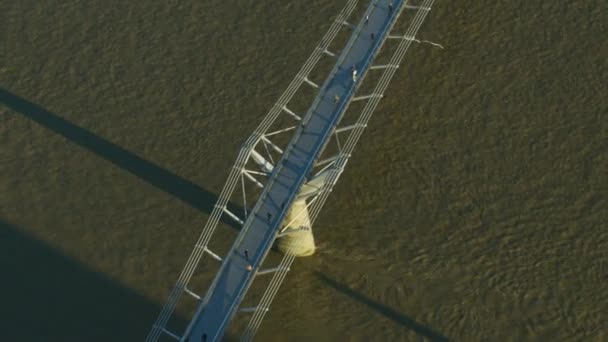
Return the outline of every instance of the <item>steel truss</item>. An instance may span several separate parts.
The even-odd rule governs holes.
[[[255,203],[262,192],[256,195],[252,188],[264,189],[268,178],[285,153],[285,147],[275,143],[275,139],[283,135],[295,132],[299,134],[298,127],[305,124],[315,103],[305,115],[300,115],[289,108],[289,103],[304,83],[316,89],[323,89],[325,85],[320,86],[308,78],[323,55],[339,59],[327,80],[337,71],[337,67],[348,51],[365,24],[362,19],[357,26],[346,21],[357,5],[358,0],[349,0],[303,66],[284,92],[252,134],[242,146],[211,214],[196,243],[194,248],[164,306],[146,339],[147,342],[157,341],[162,334],[177,340],[183,340],[178,334],[167,329],[167,325],[182,294],[186,293],[197,301],[204,303],[205,298],[189,289],[188,285],[203,255],[207,254],[216,261],[222,262],[223,258],[208,247],[209,243],[224,214],[241,227],[246,221],[250,211],[248,205]],[[353,97],[346,107],[353,101],[367,101],[354,124],[334,128],[333,136],[338,147],[337,153],[315,163],[314,174],[329,172],[324,184],[307,203],[307,208],[312,225],[344,169],[359,139],[397,69],[412,42],[426,42],[440,46],[435,43],[417,40],[415,36],[435,0],[424,0],[417,6],[407,3],[399,8],[399,12],[406,10],[415,12],[414,17],[404,35],[388,35],[378,43],[381,47],[387,39],[400,39],[399,45],[388,64],[370,66],[371,71],[379,70],[382,74],[372,93]],[[258,329],[271,303],[295,258],[294,254],[288,251],[278,265],[256,271],[256,275],[273,275],[257,306],[241,308],[239,312],[252,314],[242,337],[242,341],[251,341]],[[342,28],[354,29],[353,35],[341,53],[330,52],[328,48]],[[276,237],[281,237],[302,228],[291,226],[293,220],[285,225]],[[379,6],[378,1],[372,1],[363,15],[364,19]],[[235,212],[229,204],[234,198],[239,198],[241,212]],[[277,120],[282,115],[290,119],[280,127],[274,127]]]

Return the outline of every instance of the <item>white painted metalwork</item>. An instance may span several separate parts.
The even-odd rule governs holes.
[[[266,177],[268,177],[270,173],[268,172],[262,172],[253,170],[245,169],[244,168],[244,172],[246,172],[250,174],[255,174],[260,175]]]
[[[268,139],[266,135],[264,135],[263,137],[262,135],[262,140],[266,143],[270,145],[274,151],[280,154],[283,154],[284,152],[283,150],[271,141]]]
[[[321,198],[310,209],[309,214],[310,220],[313,224],[317,217],[333,186],[343,171],[354,148],[379,102],[381,98],[372,98],[366,105],[357,121],[361,126],[353,130],[347,139],[346,143],[341,151],[341,155],[335,162],[335,166],[328,180],[324,185],[324,190],[315,198]],[[259,305],[269,306],[285,276],[287,272],[277,272],[274,276]],[[266,312],[256,312],[250,321],[243,336],[242,341],[251,341],[260,324]],[[426,16],[429,10],[418,10],[406,33],[409,36],[415,36]],[[386,68],[374,91],[377,94],[383,94],[394,74],[397,68]],[[391,65],[399,65],[408,49],[412,41],[410,40],[402,40],[389,63]],[[290,253],[286,253],[279,266],[289,268],[296,257]],[[434,0],[425,0],[422,7],[431,9]]]
[[[230,217],[234,220],[241,225],[243,225],[243,220],[239,218],[236,214],[232,213],[230,210],[225,207],[224,207],[223,211]]]
[[[246,142],[242,146],[232,169],[205,226],[202,231],[194,248],[164,306],[146,339],[147,342],[156,342],[164,330],[166,325],[172,315],[180,297],[191,278],[221,218],[223,212],[221,208],[226,206],[240,177],[242,181],[242,171],[252,151],[259,140],[260,136],[267,132],[273,123],[303,83],[303,79],[310,73],[322,56],[322,51],[328,48],[357,4],[357,0],[349,0],[318,45],[273,107]]]
[[[327,49],[323,50],[323,52],[324,53],[329,56],[334,57],[336,57],[336,54],[331,52]]]
[[[297,120],[300,121],[302,120],[301,117],[296,114],[285,106],[283,106],[282,109],[284,111],[292,116]]]
[[[267,137],[275,135],[286,132],[294,130],[297,127],[295,126],[290,126],[292,127],[287,127],[287,128],[276,131],[270,132],[271,133],[266,133],[265,136]],[[298,117],[298,120],[300,120],[302,119]]]
[[[352,24],[346,21],[342,21],[341,24],[351,29],[355,29],[355,25]]]
[[[335,133],[339,133],[347,131],[358,128],[365,128],[366,125],[361,126],[360,124],[355,124],[347,126],[346,126],[339,128],[335,130]]]
[[[168,330],[164,328],[161,328],[163,333],[164,333],[174,339],[179,341],[181,338],[181,337]]]
[[[200,301],[201,299],[201,297],[197,294],[193,292],[189,289],[186,287],[185,286],[184,291],[193,297],[197,300]]]
[[[370,67],[371,70],[385,69],[388,68],[399,68],[399,66],[397,65],[392,65],[387,64],[383,65],[375,65]]]
[[[265,186],[260,182],[248,172],[245,170],[243,170],[243,175],[251,181],[257,186],[260,188],[262,188]]]
[[[387,38],[392,39],[398,39],[409,40],[420,44],[424,43],[428,44],[444,49],[443,45],[426,40],[421,40],[417,39],[413,36],[409,36],[405,35],[402,36],[398,35],[391,35]]]
[[[367,95],[355,97],[352,98],[351,102],[361,101],[362,100],[366,100],[375,97],[383,97],[383,95],[381,94],[369,94],[371,95]]]
[[[220,256],[213,252],[209,249],[206,247],[204,247],[204,252],[208,253],[212,258],[218,261],[222,262],[223,260]]]
[[[415,6],[406,4],[404,7],[405,9],[420,10],[429,11],[432,9],[429,7]]]
[[[280,267],[275,267],[273,268],[261,270],[256,272],[256,275],[261,275],[268,274],[283,270],[285,270]],[[289,269],[287,269],[284,271],[289,271]]]
[[[304,77],[304,80],[305,82],[313,87],[318,89],[319,87],[320,86],[310,80],[306,77]]]
[[[442,49],[445,49],[443,45],[436,43],[433,42],[428,40],[424,40],[412,39],[412,41],[413,41],[420,44],[429,44],[438,47]]]
[[[269,308],[267,307],[261,307],[257,306],[255,307],[251,307],[243,308],[239,309],[239,312],[246,313],[253,313],[259,311],[265,311],[265,312],[269,311]]]
[[[214,208],[176,284],[151,331],[146,340],[152,342],[157,340],[160,334],[164,333],[178,340],[179,336],[167,331],[165,327],[171,316],[179,298],[184,291],[203,303],[196,312],[199,313],[213,288],[213,283],[203,299],[189,290],[187,286],[204,252],[220,262],[222,258],[206,248],[217,225],[224,213],[240,224],[244,224],[243,220],[226,208],[240,178],[245,221],[249,217],[245,192],[246,188],[245,177],[260,188],[264,188],[264,184],[252,175],[260,175],[268,178],[275,168],[272,152],[282,155],[295,152],[290,146],[285,150],[271,141],[268,137],[274,135],[294,130],[296,126],[285,127],[269,131],[279,114],[285,112],[298,121],[303,123],[312,113],[307,113],[303,118],[288,109],[287,105],[302,84],[306,83],[316,88],[324,89],[307,78],[310,73],[323,54],[336,57],[327,49],[343,25],[355,30],[353,35],[358,35],[365,22],[361,21],[357,27],[345,21],[356,5],[357,0],[349,0],[345,7],[322,40],[268,114],[242,147]],[[434,0],[424,0],[421,6],[402,5],[399,10],[408,9],[418,10],[405,35],[399,37],[402,41],[388,64],[368,67],[371,70],[380,69],[384,71],[372,94],[349,99],[352,100],[369,100],[355,124],[334,129],[336,140],[338,133],[350,132],[343,147],[338,140],[339,154],[316,163],[315,167],[324,166],[317,176],[325,172],[324,181],[310,202],[295,217],[307,210],[312,224],[316,219],[321,208],[342,172],[359,138],[363,132],[390,80],[392,78],[411,42],[426,42],[442,47],[432,42],[415,40],[415,35],[432,5]],[[290,267],[295,257],[288,249],[280,264],[273,268],[257,271],[256,274],[274,274],[258,305],[254,307],[241,309],[238,311],[253,313],[243,337],[244,342],[252,339]],[[274,238],[284,236],[299,229],[290,227],[295,218],[276,234]],[[263,172],[245,169],[249,160],[253,160]],[[338,62],[351,47],[352,39],[338,58]],[[261,143],[266,153],[266,158],[256,150]],[[372,4],[367,10],[365,16],[371,12],[376,5]],[[184,335],[188,337],[190,325]],[[226,263],[222,263],[221,272]],[[384,38],[394,38],[392,35]],[[336,72],[335,68],[330,75]],[[264,198],[265,192],[260,195]]]
[[[320,161],[315,164],[316,167],[321,166],[326,164],[331,163],[335,161],[339,158],[339,155],[335,155],[335,156],[330,157]]]

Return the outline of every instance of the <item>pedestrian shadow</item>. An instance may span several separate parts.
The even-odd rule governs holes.
[[[315,274],[325,283],[336,290],[359,302],[364,304],[386,317],[403,326],[413,331],[417,334],[432,341],[442,342],[449,341],[449,339],[439,333],[434,331],[430,328],[418,323],[412,319],[383,304],[360,293],[320,272],[316,271]]]
[[[143,296],[98,272],[94,271],[67,257],[47,244],[28,235],[23,228],[19,227],[0,218],[0,269],[2,273],[0,288],[2,295],[2,309],[0,313],[3,341],[143,341],[161,308]],[[188,323],[176,314],[171,322],[177,326],[184,326]]]
[[[43,108],[0,87],[0,103],[60,135],[134,175],[148,183],[174,196],[189,205],[205,213],[210,214],[217,200],[217,196],[194,183],[154,164],[119,146],[100,137],[89,131],[78,126]],[[236,222],[222,215],[222,222],[239,231],[240,227]],[[233,212],[244,212],[237,205],[229,203],[228,208]]]

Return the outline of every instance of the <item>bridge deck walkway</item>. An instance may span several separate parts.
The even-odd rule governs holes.
[[[356,68],[359,78],[365,74],[397,17],[404,1],[392,1],[393,9],[388,6],[389,0],[381,0],[375,5],[367,21],[351,40],[350,48],[342,53],[334,70],[318,94],[302,126],[296,131],[281,160],[277,164],[259,200],[250,213],[230,253],[226,256],[220,269],[189,329],[188,341],[214,341],[220,339],[246,292],[263,260],[271,247],[287,211],[310,172],[322,149],[352,98],[357,85],[352,76],[352,67]],[[245,257],[244,250],[248,250],[249,260]],[[253,266],[253,271],[246,270],[248,265]]]

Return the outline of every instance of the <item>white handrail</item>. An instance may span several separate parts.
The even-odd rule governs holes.
[[[374,97],[364,108],[360,117],[356,124],[357,128],[353,129],[333,168],[324,184],[316,202],[311,207],[309,214],[310,221],[312,225],[316,219],[331,190],[336,183],[344,168],[355,146],[363,132],[381,97]],[[268,308],[285,276],[287,271],[274,275],[258,306]],[[426,0],[418,11],[406,34],[413,37],[419,29],[434,1],[435,0]],[[247,327],[245,333],[242,338],[242,341],[251,341],[258,329],[267,311],[268,310],[256,310]],[[376,94],[383,94],[394,74],[397,68],[387,68],[378,83],[373,93]],[[412,40],[403,40],[391,59],[389,65],[399,65],[403,58]],[[293,254],[288,252],[283,258],[279,267],[289,270],[295,257]]]
[[[150,332],[146,339],[147,342],[153,342],[158,340],[173,312],[178,300],[191,277],[202,256],[204,249],[207,245],[222,215],[222,209],[227,203],[238,181],[240,173],[247,161],[251,152],[255,145],[276,119],[282,109],[291,99],[303,82],[303,78],[307,76],[322,56],[323,52],[318,50],[327,49],[341,28],[343,22],[354,10],[357,0],[349,0],[318,45],[284,92],[240,150],[234,165],[222,190],[215,206],[194,248],[175,285]]]

